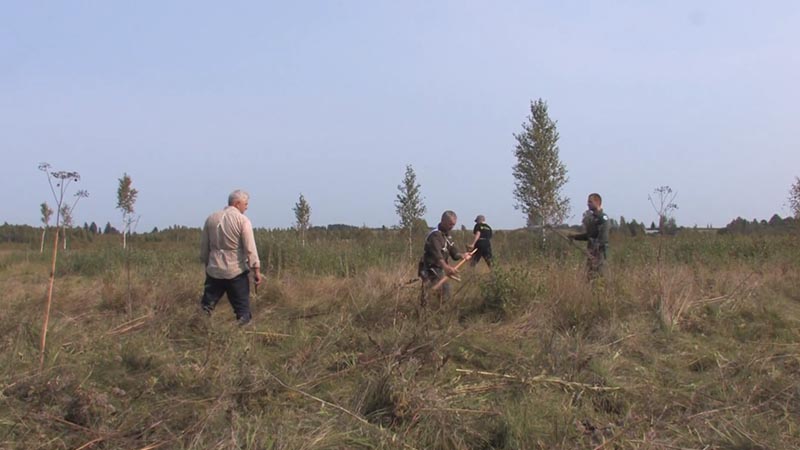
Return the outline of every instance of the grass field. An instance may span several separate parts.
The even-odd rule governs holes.
[[[484,265],[466,269],[450,300],[419,308],[419,284],[413,283],[416,260],[408,260],[405,240],[394,230],[314,231],[303,247],[291,231],[258,231],[256,240],[269,277],[253,298],[254,323],[240,329],[225,299],[210,318],[198,313],[204,271],[197,261],[199,231],[132,237],[128,254],[114,235],[70,241],[71,249],[60,252],[44,370],[39,372],[39,344],[50,253],[39,254],[38,242],[0,245],[0,449],[396,449],[614,449],[800,449],[800,235],[746,236],[682,233],[672,238],[645,237],[612,239],[609,277],[593,285],[586,282],[580,253],[552,234],[543,248],[536,235],[524,231],[498,232],[494,241],[498,264],[492,273]]]

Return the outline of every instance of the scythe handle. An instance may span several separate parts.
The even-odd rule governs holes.
[[[432,290],[437,290],[441,288],[449,279],[453,279],[457,281],[461,281],[458,277],[454,275],[447,275],[441,279],[433,286]],[[464,258],[455,265],[454,269],[457,270],[468,260],[468,258]],[[471,257],[478,251],[475,249],[467,254]]]

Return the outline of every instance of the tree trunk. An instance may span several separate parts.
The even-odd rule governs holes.
[[[545,221],[543,216],[540,223],[541,228],[542,240],[542,247],[543,249],[546,243],[546,238]]]
[[[47,295],[41,336],[40,361],[39,369],[41,373],[43,368],[45,348],[46,348],[46,338],[48,327],[50,311],[51,307],[56,265],[59,234],[59,228],[55,227],[54,248],[51,260],[51,269],[49,277]]]
[[[408,231],[407,241],[408,249],[408,255],[409,260],[413,259],[413,229],[411,226]]]
[[[126,231],[127,231],[125,227],[123,227],[123,234],[122,232],[123,240],[123,249],[125,249],[127,248],[127,244],[126,235],[127,235]]]
[[[46,226],[43,230],[41,238],[40,251],[40,253],[43,253],[45,236],[46,234],[46,228],[47,230]]]
[[[63,250],[67,251],[67,231],[66,227],[63,227]]]

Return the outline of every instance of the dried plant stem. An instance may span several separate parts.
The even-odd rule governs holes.
[[[142,326],[146,323],[147,319],[153,315],[149,313],[145,315],[131,320],[123,323],[111,330],[106,333],[108,335],[121,334],[132,330]]]
[[[281,333],[274,332],[256,331],[245,331],[245,334],[252,334],[264,336],[269,337],[292,337],[292,335]]]
[[[622,389],[619,387],[596,386],[583,383],[573,382],[568,381],[555,377],[549,377],[540,375],[528,378],[505,374],[467,369],[456,369],[456,372],[477,375],[497,377],[514,381],[525,384],[548,383],[560,385],[564,387],[575,389],[582,389],[600,392],[609,391],[616,391]]]
[[[51,269],[48,284],[48,289],[44,314],[43,324],[41,336],[39,371],[43,371],[45,349],[46,347],[46,339],[49,321],[50,312],[52,301],[52,296],[54,284],[58,248],[59,230],[57,226],[55,230],[53,253],[51,260]]]

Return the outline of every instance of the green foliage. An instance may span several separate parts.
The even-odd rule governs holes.
[[[295,216],[296,220],[295,227],[299,230],[303,231],[307,230],[310,226],[311,207],[306,200],[302,193],[301,193],[298,201],[295,205],[293,209]]]
[[[416,175],[411,165],[407,165],[404,178],[397,188],[399,192],[396,197],[395,203],[396,211],[400,219],[400,224],[401,228],[410,231],[416,223],[422,218],[426,211],[421,192],[421,186],[417,181]]]
[[[505,318],[520,302],[534,300],[539,287],[535,280],[530,279],[529,274],[517,267],[506,268],[502,267],[496,267],[485,281],[480,284],[482,301],[480,310],[492,315],[497,319]]]
[[[51,217],[53,213],[53,211],[46,202],[43,202],[40,206],[40,212],[42,216],[41,219],[42,224],[46,226],[45,227],[49,226],[49,222]]]
[[[295,205],[293,209],[296,218],[295,227],[299,232],[302,245],[305,246],[305,234],[311,225],[310,220],[311,212],[311,208],[301,192],[298,202]]]
[[[60,212],[62,227],[67,228],[73,226],[73,222],[72,213],[69,205],[62,205]]]
[[[123,248],[127,249],[127,238],[138,219],[134,214],[135,212],[134,207],[138,195],[138,191],[132,188],[132,178],[126,173],[120,178],[117,193],[117,209],[121,210],[122,214],[123,230],[122,229],[123,241]]]
[[[119,184],[117,191],[117,204],[116,208],[121,210],[125,218],[131,215],[135,212],[134,207],[138,194],[138,190],[132,188],[132,179],[126,172],[122,178],[118,179]]]
[[[568,179],[566,166],[560,161],[558,143],[559,136],[556,127],[556,122],[549,117],[547,105],[541,98],[530,104],[531,114],[523,125],[523,133],[513,135],[517,141],[515,149],[516,163],[513,168],[515,183],[514,195],[517,202],[515,206],[525,214],[528,226],[539,225],[557,225],[563,222],[569,211],[569,199],[563,196],[562,189]]]
[[[795,177],[795,183],[793,183],[789,191],[788,201],[790,209],[794,215],[795,219],[800,219],[800,177]]]
[[[404,232],[406,238],[407,250],[407,255],[409,259],[413,258],[413,240],[415,233],[427,228],[421,228],[421,225],[425,222],[423,216],[426,210],[421,193],[421,186],[417,181],[416,175],[411,165],[407,165],[404,178],[397,188],[399,192],[396,197],[395,204],[396,211],[400,220],[400,227]]]
[[[782,234],[796,232],[800,226],[800,220],[792,217],[782,218],[776,214],[771,217],[769,221],[763,220],[759,221],[754,219],[749,221],[739,216],[724,227],[726,228],[720,230],[721,233],[740,234]]]

